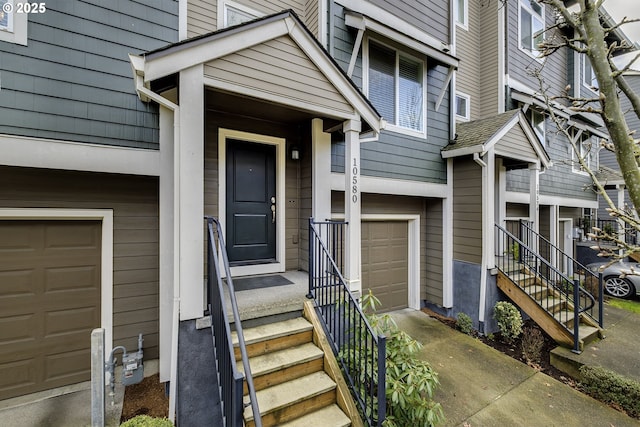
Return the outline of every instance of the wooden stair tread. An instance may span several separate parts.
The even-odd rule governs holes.
[[[245,344],[247,345],[293,334],[312,330],[312,325],[305,319],[301,317],[296,318],[274,323],[267,324],[244,330],[244,336]],[[234,346],[238,345],[237,333],[233,330],[232,335],[232,341]]]
[[[250,358],[250,366],[253,377],[256,377],[281,370],[289,367],[323,357],[323,352],[316,346],[312,343],[308,343],[302,345]],[[241,361],[236,363],[239,371],[245,372]]]
[[[314,426],[337,427],[347,427],[351,425],[351,421],[343,411],[338,406],[334,404],[303,416],[294,420],[281,424],[282,427],[310,427]]]
[[[261,413],[264,415],[295,404],[335,389],[337,384],[324,372],[320,371],[291,381],[273,386],[256,392],[256,395]],[[247,406],[244,411],[244,416],[245,422],[253,421],[253,416],[251,406]]]

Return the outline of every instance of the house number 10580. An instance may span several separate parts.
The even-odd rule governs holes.
[[[358,167],[356,158],[354,158],[353,161],[352,172],[353,176],[352,181],[352,202],[355,203],[358,201],[358,175],[359,169]]]

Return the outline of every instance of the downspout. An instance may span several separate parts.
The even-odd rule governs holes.
[[[180,266],[179,262],[174,261],[180,259],[179,246],[176,248],[175,242],[179,241],[179,200],[179,192],[175,191],[179,186],[179,174],[176,174],[174,169],[174,249],[173,288],[173,317],[172,315],[173,326],[171,342],[171,355],[169,403],[169,411],[168,418],[175,423],[177,383],[177,364],[178,342],[179,316],[180,294],[179,278]],[[178,163],[179,159],[180,117],[180,111],[179,106],[156,93],[145,87],[143,77],[136,72],[135,76],[137,93],[142,99],[142,95],[147,98],[174,112],[174,165]]]
[[[487,269],[486,267],[488,259],[487,252],[484,247],[485,232],[488,205],[484,192],[489,190],[487,185],[488,177],[488,164],[480,157],[486,153],[473,153],[473,159],[482,169],[482,213],[481,217],[482,231],[481,235],[483,240],[482,245],[481,270],[480,285],[479,305],[478,322],[479,320],[478,330],[484,333],[484,327],[486,304],[487,273]]]

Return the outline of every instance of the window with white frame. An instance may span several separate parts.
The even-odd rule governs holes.
[[[530,107],[527,111],[527,116],[530,122],[535,133],[538,137],[541,143],[545,146],[545,117],[543,113]]]
[[[367,89],[368,97],[381,115],[395,130],[424,133],[425,121],[425,107],[424,62],[400,51],[372,40],[368,40],[368,72]]]
[[[459,92],[456,93],[455,107],[456,117],[461,120],[466,121],[470,120],[470,96]]]
[[[218,11],[223,12],[218,15],[218,23],[220,28],[223,28],[238,25],[257,18],[263,15],[263,14],[233,0],[218,0]]]
[[[588,168],[592,170],[597,167],[597,150],[598,146],[596,137],[590,135],[590,133],[585,131],[574,131],[574,137],[579,153],[577,153],[572,149],[573,165],[573,172],[586,173],[586,169],[580,164],[579,159],[576,158],[576,154],[578,154]]]
[[[454,0],[456,24],[465,28],[466,30],[468,23],[468,17],[467,0]]]
[[[27,13],[16,13],[16,4],[22,3],[22,0],[0,0],[0,41],[2,41],[24,45],[27,45]]]
[[[539,54],[538,45],[543,42],[544,26],[544,7],[535,0],[520,0],[519,17],[519,44],[521,49],[537,57]]]
[[[583,68],[584,66],[583,75],[583,82],[585,86],[595,89],[599,89],[598,81],[592,66],[589,59],[586,55],[583,55]]]

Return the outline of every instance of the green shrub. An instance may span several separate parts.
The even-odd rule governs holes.
[[[471,335],[473,332],[473,325],[471,317],[465,313],[462,312],[457,315],[456,328],[467,335]]]
[[[169,419],[165,418],[154,418],[150,416],[146,415],[139,415],[126,421],[119,426],[122,427],[174,427],[174,425]]]
[[[640,382],[626,378],[616,373],[601,367],[592,367],[585,365],[580,368],[581,380],[581,386],[584,391],[596,399],[606,403],[611,403],[620,406],[629,415],[636,418],[640,418]]]
[[[407,334],[399,329],[393,320],[389,315],[376,315],[376,309],[380,304],[379,300],[370,292],[361,299],[362,307],[370,324],[377,334],[386,336],[387,340],[386,351],[386,395],[387,403],[386,418],[382,426],[389,427],[430,427],[442,422],[444,418],[441,405],[433,400],[433,395],[439,383],[438,376],[429,363],[416,357],[422,345]],[[367,354],[362,346],[354,345],[349,352],[341,352],[340,354],[350,366],[362,365],[367,360],[374,360],[374,365],[377,364],[377,352]],[[361,367],[360,372],[368,377],[365,383],[372,387],[376,387],[377,381],[377,372],[371,372]],[[363,331],[355,329],[353,339],[357,342],[361,339]]]
[[[511,342],[521,334],[523,322],[519,310],[512,304],[506,301],[499,301],[494,307],[494,319],[497,321],[498,327],[504,339]]]

